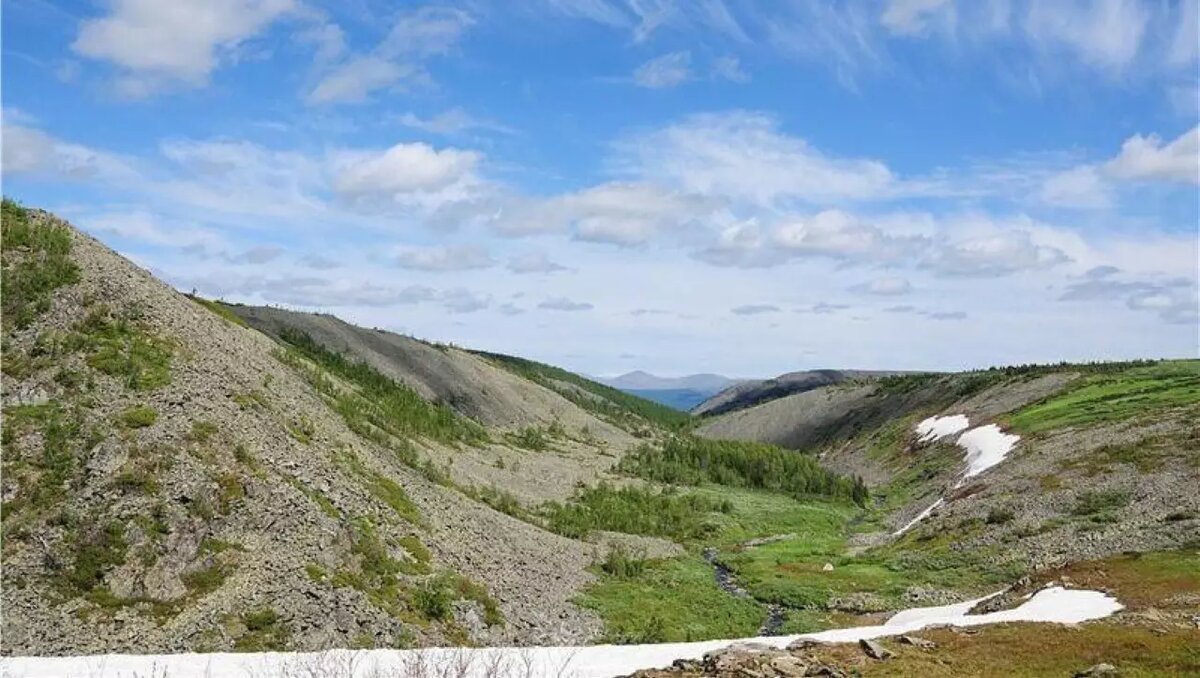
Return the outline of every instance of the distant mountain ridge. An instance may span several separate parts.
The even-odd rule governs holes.
[[[644,391],[663,390],[688,390],[714,393],[740,382],[747,381],[710,373],[702,373],[676,377],[662,377],[640,370],[636,370],[614,377],[596,379],[597,381],[622,390],[640,390]]]
[[[661,377],[641,370],[637,370],[614,377],[597,379],[597,381],[626,392],[686,412],[697,406],[715,394],[745,381],[710,373],[695,374],[678,377]]]
[[[731,385],[695,406],[690,412],[699,416],[711,416],[747,408],[772,400],[822,387],[849,381],[870,380],[907,373],[899,371],[843,370],[833,369],[820,369],[787,373],[769,379],[743,381]]]

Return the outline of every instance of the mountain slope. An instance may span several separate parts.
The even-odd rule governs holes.
[[[868,382],[875,379],[902,373],[898,372],[826,369],[787,373],[770,379],[741,382],[728,387],[693,408],[692,413],[699,416],[712,416],[743,409],[793,394],[801,393],[825,386],[847,382]]]
[[[325,356],[285,345],[190,300],[47,213],[4,204],[4,564],[5,652],[42,654],[364,646],[456,642],[584,641],[599,630],[594,614],[569,602],[588,581],[594,546],[556,535],[474,500],[477,491],[446,472],[457,452],[514,458],[529,455],[502,432],[492,432],[393,383],[367,367],[333,369]],[[562,421],[565,435],[576,422],[593,436],[566,451],[536,455],[585,457],[591,481],[616,459],[630,437],[539,387],[510,378],[469,355],[453,357],[509,391],[494,401],[468,396],[447,399],[489,422]],[[561,482],[566,495],[580,476],[538,477],[539,487]],[[351,332],[331,321],[331,334]]]

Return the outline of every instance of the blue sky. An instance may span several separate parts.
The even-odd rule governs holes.
[[[536,358],[597,375],[641,368],[668,375],[708,371],[751,377],[813,367],[951,369],[1017,362],[1197,355],[1198,95],[1197,2],[895,0],[874,2],[605,0],[415,3],[278,0],[6,0],[3,9],[4,193],[60,214],[179,288],[226,299],[330,312],[364,325]]]

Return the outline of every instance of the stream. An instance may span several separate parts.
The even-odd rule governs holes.
[[[715,580],[720,589],[731,595],[742,599],[755,600],[748,592],[737,583],[736,577],[732,571],[717,560],[718,550],[714,547],[705,547],[702,552],[702,557],[713,567]],[[767,606],[767,616],[757,633],[758,636],[769,636],[780,635],[785,619],[785,607],[770,602]]]

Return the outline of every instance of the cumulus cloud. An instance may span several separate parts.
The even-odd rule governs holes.
[[[562,311],[583,311],[590,310],[594,307],[591,303],[583,302],[579,302],[563,297],[552,298],[547,299],[538,304],[538,308],[549,310]]]
[[[1200,125],[1178,136],[1173,142],[1165,143],[1156,135],[1135,135],[1124,142],[1118,155],[1104,166],[1110,174],[1123,179],[1138,180],[1157,180],[1193,183],[1200,183]]]
[[[553,261],[543,252],[531,252],[510,259],[507,266],[508,270],[516,274],[549,273],[562,272],[570,269]]]
[[[807,307],[796,309],[796,313],[808,313],[822,315],[826,315],[849,309],[851,306],[844,304],[833,304],[825,302],[821,302]]]
[[[282,17],[298,9],[294,0],[175,0],[168,2],[153,0],[114,0],[107,15],[82,21],[71,49],[80,56],[113,64],[121,72],[116,82],[118,90],[127,96],[144,96],[170,86],[204,86],[223,57],[228,57],[239,45]]]
[[[478,246],[470,245],[442,245],[444,246],[420,247],[406,246],[398,249],[395,258],[396,263],[403,268],[415,270],[443,272],[460,271],[487,268],[495,263],[485,249]]]
[[[263,245],[250,248],[242,252],[235,255],[228,255],[224,258],[231,263],[257,265],[266,263],[276,259],[285,252],[281,247]]]
[[[710,214],[717,206],[713,200],[647,183],[633,182],[610,182],[548,199],[518,201],[502,211],[493,224],[500,232],[509,235],[524,235],[541,232],[570,231],[577,240],[607,243],[626,247],[640,245],[655,235],[685,225]]]
[[[780,311],[778,306],[770,304],[750,304],[735,307],[731,309],[731,313],[744,316],[776,313]]]
[[[879,263],[909,260],[923,249],[925,242],[919,237],[888,233],[874,225],[839,210],[826,210],[807,218],[796,218],[779,225],[774,233],[774,244],[795,255],[802,256],[824,256],[836,259],[867,261]]]
[[[633,74],[633,82],[640,87],[655,89],[662,89],[675,87],[691,79],[690,65],[691,59],[690,53],[686,51],[680,51],[662,55],[646,62],[637,68]]]
[[[452,313],[460,314],[471,313],[487,308],[491,302],[490,296],[479,295],[462,288],[457,288],[442,293],[437,297],[445,309]]]
[[[467,199],[471,190],[480,183],[475,171],[481,156],[474,151],[446,148],[439,150],[425,143],[399,143],[385,150],[343,151],[334,156],[332,189],[344,199],[361,204],[385,204],[437,206],[444,203]]]
[[[1049,268],[1071,260],[1061,249],[1037,243],[1027,231],[1010,231],[965,239],[947,244],[937,249],[925,265],[943,275],[970,277],[992,277],[1006,275],[1022,271]]]

